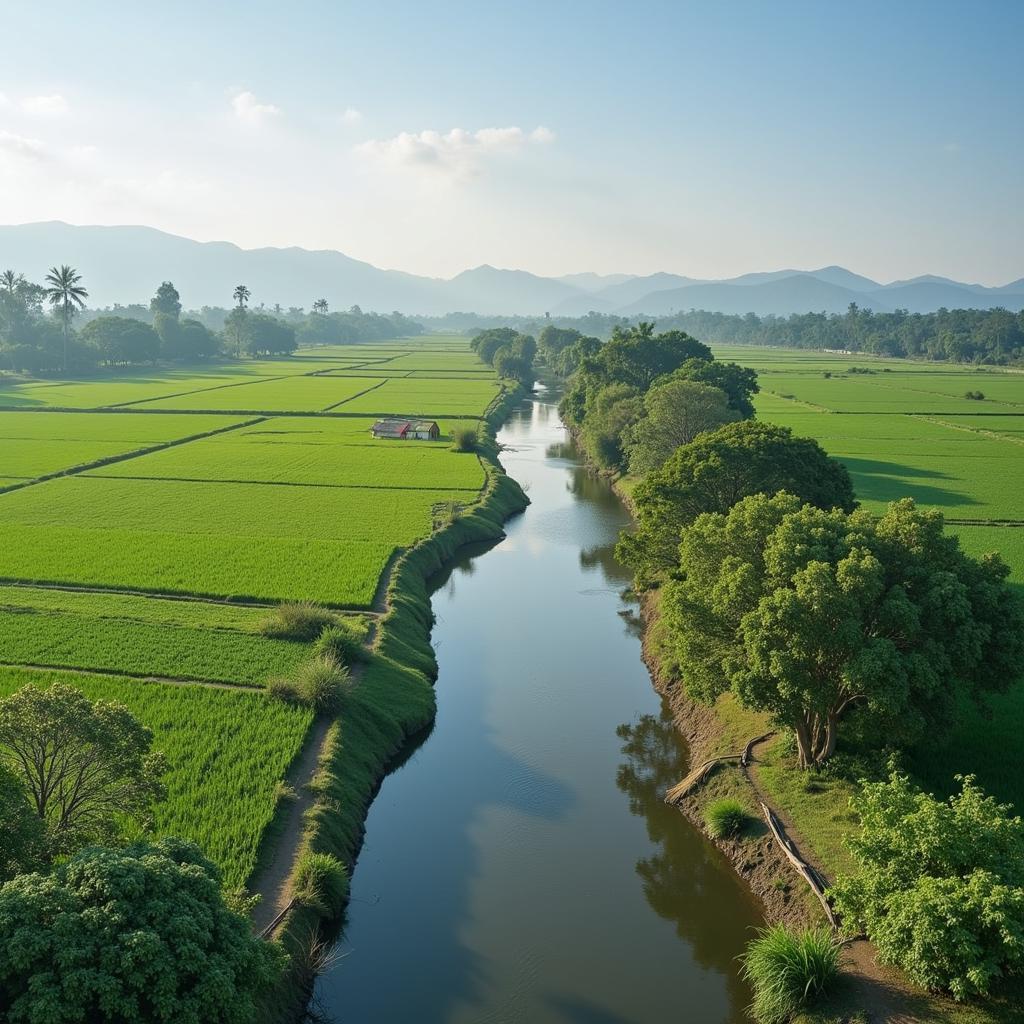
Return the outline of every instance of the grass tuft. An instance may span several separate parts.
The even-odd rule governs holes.
[[[347,895],[349,883],[347,871],[342,861],[330,853],[307,851],[301,853],[294,877],[293,892],[295,897],[302,905],[313,907],[325,913],[342,905]]]
[[[325,609],[311,602],[289,602],[279,605],[261,625],[261,632],[268,637],[301,641],[311,641],[316,639],[324,629],[335,624],[337,620],[335,616]]]
[[[738,835],[745,827],[749,819],[749,815],[744,805],[737,800],[730,798],[723,798],[710,803],[704,813],[705,824],[710,835],[714,838],[719,839]]]
[[[348,665],[368,661],[369,652],[358,635],[351,628],[339,623],[325,627],[314,645],[315,652],[322,655],[330,656],[342,664]]]
[[[824,927],[797,932],[782,925],[774,925],[759,931],[757,938],[750,942],[742,959],[742,974],[754,987],[755,997],[749,1009],[759,1024],[783,1024],[798,1011],[821,997],[835,981],[839,973],[839,949],[830,930]]]

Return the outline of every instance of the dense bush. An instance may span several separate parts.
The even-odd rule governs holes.
[[[802,1008],[810,1005],[828,990],[839,974],[839,949],[829,929],[825,927],[798,932],[792,931],[782,925],[774,925],[759,932],[757,938],[750,942],[743,958],[742,974],[754,989],[755,997],[749,1010],[760,1024],[783,1024]]]
[[[706,809],[704,813],[705,824],[710,835],[717,839],[736,836],[744,829],[749,819],[746,808],[739,801],[729,798],[724,798],[712,802]]]
[[[261,625],[261,632],[268,637],[301,641],[311,641],[316,639],[326,627],[336,624],[337,618],[333,613],[311,602],[287,602],[278,606]]]
[[[969,390],[965,393],[964,397],[968,399],[981,401],[985,399],[984,393],[979,390]]]
[[[284,962],[280,947],[253,936],[249,921],[226,907],[218,870],[191,844],[166,838],[153,846],[84,850],[49,875],[22,875],[0,887],[0,1018],[7,1021],[58,1024],[87,1021],[228,1024],[247,1024],[254,1019],[253,997],[279,974]]]
[[[28,791],[18,777],[0,764],[0,884],[17,874],[34,870],[41,864],[45,856],[45,825],[30,804]]]
[[[367,660],[369,653],[362,640],[352,629],[340,622],[324,629],[314,646],[314,650],[319,654],[330,656],[343,665],[350,665]]]
[[[463,427],[453,429],[451,433],[452,449],[457,452],[463,453],[476,452],[479,442],[477,432],[471,428]]]
[[[860,832],[847,842],[859,867],[855,874],[839,878],[830,892],[847,928],[864,931],[875,945],[881,961],[899,966],[924,988],[950,991],[956,999],[987,993],[997,978],[1024,970],[1024,822],[976,786],[971,777],[963,778],[961,791],[944,802],[915,788],[907,777],[894,772],[886,782],[866,783],[850,803],[860,820]]]
[[[300,856],[294,878],[294,895],[301,904],[319,909],[323,914],[338,910],[347,895],[349,883],[345,865],[336,857],[329,853],[306,850]]]

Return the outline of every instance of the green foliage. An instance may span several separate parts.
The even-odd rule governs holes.
[[[45,822],[51,852],[66,853],[94,841],[106,841],[116,836],[125,817],[148,824],[151,804],[166,796],[161,779],[168,765],[163,754],[151,752],[153,732],[136,720],[124,705],[105,701],[90,702],[78,689],[58,683],[45,690],[30,685],[0,700],[0,758],[27,788],[37,815]]]
[[[158,836],[175,835],[195,841],[220,868],[230,889],[245,885],[254,868],[262,836],[281,797],[277,786],[300,751],[314,717],[311,709],[267,699],[262,691],[154,683],[120,677],[60,672],[42,672],[0,667],[0,694],[10,694],[30,682],[37,687],[62,682],[82,692],[90,701],[115,701],[128,707],[135,718],[154,732],[153,745],[167,757],[168,770],[162,778],[167,798],[152,807],[153,830]],[[138,827],[125,823],[129,838],[137,838]]]
[[[314,907],[326,915],[337,911],[343,904],[347,896],[349,887],[348,873],[343,862],[331,853],[304,850],[300,856],[293,877],[293,891],[296,899],[304,905]]]
[[[451,447],[453,451],[463,453],[476,452],[479,442],[477,431],[467,427],[461,427],[453,430],[451,435],[452,443]]]
[[[833,754],[842,716],[852,706],[874,722],[874,736],[889,743],[914,739],[928,727],[934,735],[947,726],[957,692],[973,695],[1006,687],[1017,671],[1024,648],[1024,610],[1005,584],[1008,568],[995,556],[976,561],[961,553],[955,538],[944,536],[942,515],[918,510],[910,499],[894,503],[879,521],[866,512],[822,511],[784,492],[772,497],[757,495],[741,500],[726,514],[704,514],[682,532],[679,578],[667,585],[663,607],[668,637],[690,694],[709,702],[730,688],[747,708],[768,712],[776,723],[795,730],[802,767],[821,763]]]
[[[28,790],[17,775],[0,763],[0,884],[18,874],[32,871],[41,865],[46,856],[46,844],[45,825],[31,805]]]
[[[149,310],[154,316],[162,315],[175,321],[179,319],[182,308],[178,291],[170,281],[164,281],[158,288],[154,296],[150,301]]]
[[[117,316],[100,316],[85,325],[80,335],[82,341],[96,350],[101,361],[109,365],[124,365],[155,362],[159,354],[160,340],[153,327],[139,320]]]
[[[316,655],[298,667],[291,678],[299,701],[313,709],[317,713],[326,713],[338,710],[351,686],[352,681],[348,667],[341,663],[332,654],[322,653]]]
[[[644,415],[624,432],[623,443],[628,454],[630,471],[635,474],[643,474],[660,468],[680,446],[690,443],[700,434],[714,430],[739,417],[739,413],[729,407],[727,394],[717,387],[691,380],[670,378],[655,383],[644,396]]]
[[[980,401],[985,399],[984,393],[979,390],[969,390],[965,392],[964,397],[968,399]]]
[[[332,657],[343,665],[351,665],[368,660],[369,652],[358,634],[346,625],[339,623],[325,627],[313,647],[316,653]]]
[[[296,335],[294,327],[275,317],[260,313],[249,313],[244,320],[244,339],[245,349],[250,356],[289,355],[297,348]]]
[[[655,334],[653,323],[641,323],[634,327],[624,328],[616,326],[609,341],[603,345],[593,358],[583,363],[580,370],[584,375],[601,384],[618,383],[629,385],[642,393],[647,391],[657,378],[675,371],[688,361],[693,359],[709,361],[714,357],[707,346],[681,331],[674,330]]]
[[[690,444],[677,448],[663,466],[637,485],[632,497],[638,526],[635,533],[622,535],[617,554],[636,570],[642,581],[673,570],[678,564],[678,545],[682,530],[703,513],[725,513],[742,498],[758,493],[773,494],[784,489],[816,507],[853,509],[854,497],[849,475],[843,464],[829,458],[816,441],[794,436],[788,428],[752,421],[742,421],[696,437]]]
[[[630,428],[643,416],[643,397],[631,386],[615,382],[592,392],[588,399],[583,422],[582,437],[587,450],[599,467],[606,469],[620,469],[625,467],[625,456],[624,439],[628,436]]]
[[[261,631],[265,636],[296,641],[313,641],[327,628],[337,624],[337,616],[328,610],[312,602],[306,601],[280,603],[261,625]]]
[[[988,993],[996,980],[1024,969],[1024,822],[979,789],[971,776],[962,779],[961,791],[943,802],[915,788],[907,777],[894,772],[886,782],[866,783],[850,804],[860,819],[860,830],[848,843],[859,868],[853,875],[840,877],[830,891],[847,927],[863,929],[877,948],[881,960],[901,967],[918,983],[931,990],[949,990],[957,1000]]]
[[[151,846],[140,845],[117,850],[89,849],[80,853],[49,875],[22,875],[0,888],[0,1008],[6,1021],[58,1024],[86,1021],[137,1022],[203,1021],[212,1024],[248,1024],[254,1017],[253,997],[275,980],[284,965],[281,949],[252,935],[249,921],[226,908],[218,870],[191,844],[167,838]]]
[[[713,801],[705,810],[704,815],[705,824],[710,835],[714,838],[719,839],[736,836],[741,833],[749,821],[749,815],[744,805],[737,800],[730,798],[724,798]]]
[[[784,1024],[796,1013],[821,998],[834,983],[839,974],[839,949],[829,929],[825,927],[795,932],[782,925],[775,925],[759,931],[757,938],[749,943],[743,959],[742,974],[754,989],[755,997],[749,1011],[760,1024]]]
[[[718,388],[726,394],[729,408],[738,414],[737,418],[748,419],[754,417],[753,395],[759,392],[758,375],[754,369],[731,362],[697,358],[688,360],[672,373],[668,379],[688,380]]]

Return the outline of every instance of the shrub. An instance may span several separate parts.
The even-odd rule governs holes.
[[[349,665],[368,660],[369,652],[358,635],[350,628],[343,624],[339,623],[328,627],[323,631],[314,646],[315,653],[332,656],[342,664]]]
[[[280,677],[269,680],[266,685],[265,690],[270,697],[289,703],[299,703],[301,699],[297,684],[291,679]]]
[[[0,1001],[5,1021],[208,1021],[223,1024],[244,1024],[255,1019],[254,995],[278,979],[285,960],[281,947],[253,936],[250,922],[226,906],[219,871],[192,844],[166,838],[151,846],[141,845],[115,849],[89,847],[49,873],[21,875],[0,888]]]
[[[311,641],[317,638],[324,628],[336,623],[337,619],[331,612],[311,602],[290,602],[279,605],[261,625],[261,632],[268,637],[301,641]]]
[[[738,835],[744,829],[749,817],[745,807],[737,800],[729,798],[723,798],[713,802],[705,809],[704,818],[707,829],[711,836],[717,839]]]
[[[985,396],[980,390],[969,390],[965,392],[964,398],[972,400],[984,400]]]
[[[350,684],[350,674],[348,668],[328,654],[318,654],[297,668],[293,680],[298,693],[299,700],[319,713],[337,710]]]
[[[466,453],[476,451],[479,441],[477,432],[471,428],[461,427],[463,428],[456,428],[451,432],[452,446],[453,451]]]
[[[824,993],[837,977],[839,969],[839,948],[827,926],[795,933],[783,925],[774,925],[758,932],[758,936],[750,942],[742,959],[742,975],[752,985],[755,995],[750,1011],[760,1024],[782,1024],[802,1008],[812,1003]]]
[[[1024,932],[1024,822],[977,787],[971,777],[962,778],[962,790],[944,802],[914,787],[906,776],[893,772],[886,782],[866,783],[850,803],[860,820],[860,832],[847,841],[859,868],[853,876],[840,876],[830,891],[836,908],[850,928],[863,930],[876,946],[880,960],[903,968],[915,982],[931,990],[949,990],[957,1000],[987,993],[997,978],[1024,970],[1024,947],[1019,938]]]
[[[326,914],[339,908],[347,895],[349,882],[345,865],[336,857],[329,853],[308,851],[301,854],[295,873],[293,891],[297,900],[307,906],[313,907]]]

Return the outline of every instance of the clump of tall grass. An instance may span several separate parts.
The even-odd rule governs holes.
[[[734,799],[724,798],[712,802],[706,809],[704,813],[704,819],[707,830],[713,838],[719,839],[738,835],[745,827],[749,818],[748,812],[742,803]]]
[[[280,605],[261,623],[260,630],[264,635],[272,638],[305,641],[315,640],[325,628],[337,622],[336,616],[327,610],[311,602],[287,602]]]
[[[798,1011],[814,1002],[833,984],[839,973],[839,948],[830,930],[824,927],[795,932],[782,925],[774,925],[758,931],[758,936],[750,942],[742,959],[742,975],[753,987],[755,996],[749,1011],[760,1024],[784,1024]]]
[[[452,430],[451,434],[452,446],[452,451],[465,453],[477,451],[479,441],[477,432],[471,428],[465,427],[460,427]]]
[[[356,632],[340,622],[324,629],[314,645],[314,651],[319,654],[330,655],[343,664],[350,665],[368,660],[369,652]]]
[[[306,850],[300,856],[293,879],[293,894],[300,903],[314,908],[326,914],[337,911],[347,894],[349,883],[347,871],[341,860],[329,853]]]
[[[351,676],[348,668],[331,654],[321,652],[299,666],[290,677],[273,679],[267,683],[266,690],[270,696],[288,702],[306,705],[318,713],[337,711],[352,684]]]

